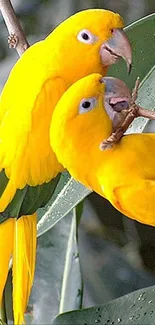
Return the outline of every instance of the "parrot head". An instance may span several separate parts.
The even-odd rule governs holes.
[[[122,80],[110,77],[103,77],[99,74],[91,74],[79,80],[70,87],[63,95],[56,106],[53,115],[51,123],[51,134],[50,139],[52,148],[56,154],[58,159],[63,166],[67,168],[72,175],[76,178],[72,169],[76,164],[80,169],[85,162],[90,163],[103,154],[100,149],[100,144],[102,140],[108,138],[114,129],[120,126],[124,118],[124,111],[126,113],[130,106],[131,96],[128,88]]]
[[[123,21],[119,14],[107,10],[99,9],[89,9],[77,13],[64,21],[46,38],[46,42],[50,43],[51,39],[53,44],[55,44],[55,52],[59,60],[59,64],[62,62],[61,70],[67,71],[68,79],[70,75],[72,79],[72,83],[84,76],[91,73],[100,73],[105,76],[108,67],[122,57],[126,61],[128,72],[131,70],[132,56],[131,45],[123,29],[124,25]]]

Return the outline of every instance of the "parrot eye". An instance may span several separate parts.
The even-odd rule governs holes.
[[[81,114],[86,113],[90,111],[95,107],[96,103],[96,98],[86,98],[88,99],[83,99],[80,103],[79,110],[79,114]]]
[[[84,29],[80,31],[77,36],[77,39],[81,42],[88,44],[92,44],[96,42],[97,38],[95,35],[94,35],[89,31],[85,29]]]

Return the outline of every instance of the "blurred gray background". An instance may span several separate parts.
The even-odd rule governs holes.
[[[95,194],[91,194],[85,202],[83,215],[80,226],[79,233],[79,244],[82,272],[85,284],[84,299],[84,306],[89,306],[106,302],[136,289],[155,284],[155,228],[142,225],[123,216],[110,205],[107,201]],[[117,12],[124,16],[125,26],[140,18],[151,13],[155,12],[155,0],[90,0],[12,0],[14,6],[30,44],[45,37],[58,24],[70,15],[80,10],[88,8],[103,8],[112,10]],[[58,276],[53,284],[51,278],[53,267],[53,254],[56,252],[57,263],[64,263],[64,253],[62,253],[61,246],[57,247],[56,234],[60,232],[60,228],[63,229],[60,240],[63,238],[63,246],[65,246],[67,235],[68,227],[64,231],[64,220],[51,231],[44,235],[39,239],[38,246],[36,276],[32,297],[32,301],[34,305],[35,319],[35,323],[50,323],[52,318],[58,311],[57,302],[59,299],[62,275]],[[8,49],[7,42],[7,30],[0,15],[0,90],[2,88],[11,68],[18,57],[15,50]]]

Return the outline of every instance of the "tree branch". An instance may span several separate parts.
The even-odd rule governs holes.
[[[8,42],[10,47],[16,48],[16,49],[18,53],[20,57],[24,51],[29,47],[29,45],[25,37],[24,33],[20,24],[15,14],[15,12],[11,3],[10,0],[0,0],[0,9],[5,22],[8,30],[9,32]]]

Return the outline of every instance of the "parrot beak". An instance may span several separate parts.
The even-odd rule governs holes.
[[[112,121],[113,125],[113,130],[114,130],[120,126],[124,120],[124,119],[127,114],[130,107],[131,97],[130,91],[129,89],[123,81],[119,79],[111,77],[103,77],[100,81],[100,82],[105,84],[104,105],[105,108],[107,113]]]
[[[108,66],[114,63],[120,58],[122,57],[126,62],[128,72],[129,74],[131,70],[132,56],[132,51],[130,43],[125,33],[122,29],[119,29],[115,28],[114,30],[113,28],[112,36],[109,40],[102,44],[100,51],[101,58],[102,62],[105,66]]]

